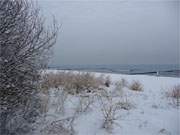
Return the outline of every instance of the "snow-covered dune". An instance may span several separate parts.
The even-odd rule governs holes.
[[[111,96],[110,99],[100,98],[103,100],[99,100],[98,95],[93,93],[89,95],[88,100],[80,100],[81,96],[77,95],[68,95],[65,101],[64,112],[62,113],[57,112],[53,104],[58,95],[53,93],[51,93],[49,109],[46,120],[46,125],[54,121],[73,116],[74,114],[75,118],[71,124],[71,127],[73,124],[73,133],[79,135],[180,135],[179,126],[179,120],[180,112],[178,108],[174,103],[172,98],[167,98],[166,92],[172,89],[176,85],[180,84],[180,78],[164,77],[155,76],[139,75],[132,75],[110,74],[105,74],[105,76],[109,76],[112,82],[109,88],[106,88],[107,93]],[[122,108],[116,110],[115,119],[113,119],[112,127],[108,130],[103,127],[104,122],[104,118],[103,109],[108,109],[108,105],[113,105],[120,102],[126,103],[126,105],[130,105],[130,107],[126,109]],[[135,80],[140,82],[143,87],[143,91],[135,91],[131,90],[128,86],[122,88],[121,95],[117,94],[116,82],[121,81],[119,80],[123,79],[127,81],[129,85]],[[90,105],[86,111],[79,110],[77,114],[72,110],[77,110],[78,107],[81,107],[81,109],[89,103]],[[95,76],[98,76],[102,73],[95,73]],[[81,106],[77,105],[82,102]],[[90,102],[91,98],[94,102]],[[41,126],[45,128],[45,125]],[[37,130],[36,134],[39,132]],[[83,102],[79,101],[85,101]]]

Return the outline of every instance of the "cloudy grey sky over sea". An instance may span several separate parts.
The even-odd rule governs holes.
[[[54,48],[54,52],[51,64],[56,66],[63,65],[71,65],[112,64],[179,64],[180,54],[179,36],[180,4],[180,0],[83,0],[38,0],[39,6],[42,7],[42,11],[48,22],[52,18],[49,16],[54,15],[61,26],[57,42]]]

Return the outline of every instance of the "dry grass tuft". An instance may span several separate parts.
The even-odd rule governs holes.
[[[55,88],[60,89],[60,88],[66,91],[70,94],[75,94],[80,93],[85,91],[88,92],[92,92],[93,90],[97,90],[102,88],[105,84],[106,81],[109,83],[109,80],[107,81],[107,79],[102,76],[96,77],[93,73],[77,72],[79,73],[69,72],[59,72],[55,73],[47,73],[42,76],[41,88],[43,91],[47,91],[51,88]]]
[[[136,80],[137,81],[133,81],[131,85],[130,83],[129,89],[136,91],[142,91],[143,90],[143,86],[140,82]]]
[[[177,85],[173,87],[171,92],[170,95],[172,97],[178,99],[176,98],[180,98],[180,85]]]
[[[172,98],[173,99],[173,103],[178,106],[180,106],[180,84],[178,85],[176,85],[171,89],[167,92],[167,96]]]

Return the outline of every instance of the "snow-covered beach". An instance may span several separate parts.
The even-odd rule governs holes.
[[[179,26],[180,0],[0,0],[0,135],[180,135],[180,61]]]
[[[72,95],[67,94],[66,97],[64,95],[64,100],[62,99],[62,93],[61,89],[52,89],[50,93],[50,97],[49,101],[48,110],[45,119],[38,130],[35,131],[35,134],[46,134],[53,135],[66,134],[89,135],[180,135],[179,126],[179,121],[180,111],[176,105],[171,97],[167,97],[166,93],[172,89],[176,85],[180,85],[180,78],[166,77],[162,77],[143,75],[132,75],[110,74],[106,73],[105,76],[109,76],[111,83],[110,87],[105,88],[105,93],[100,92]],[[123,86],[119,92],[116,83],[121,80],[126,80],[126,84],[131,84],[135,80],[140,82],[143,87],[142,91],[136,91],[130,90],[129,86]],[[114,110],[113,118],[112,123],[110,123],[109,127],[104,127],[105,119],[104,112],[108,111],[109,107],[113,106],[116,105],[118,109]],[[63,110],[57,111],[58,99],[64,102]],[[58,127],[59,122],[64,124],[63,128]],[[94,72],[95,76],[100,76],[102,73],[95,73]],[[51,70],[50,72],[59,72]],[[58,97],[61,96],[61,99]],[[60,92],[61,94],[57,94]]]

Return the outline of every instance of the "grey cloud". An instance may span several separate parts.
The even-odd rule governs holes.
[[[52,65],[77,64],[171,64],[169,63],[176,64],[179,62],[179,14],[180,2],[171,0],[172,1],[158,1],[152,0],[151,2],[134,0],[124,1],[103,2],[93,1],[86,2],[78,1],[57,1],[59,0],[47,1],[39,0],[39,4],[42,8],[48,22],[51,14],[54,14],[60,24],[62,22],[62,27],[60,30],[58,41],[54,48],[54,56],[52,60]]]

